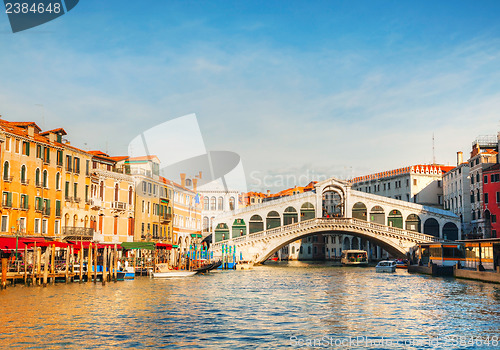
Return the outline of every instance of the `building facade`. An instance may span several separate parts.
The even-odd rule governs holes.
[[[94,231],[94,240],[102,242],[130,242],[134,240],[135,226],[135,185],[134,180],[130,175],[124,174],[116,169],[116,161],[107,154],[99,151],[91,151],[92,156],[91,171],[91,226]]]
[[[470,189],[470,169],[468,161],[463,161],[463,152],[457,152],[457,166],[444,174],[443,177],[444,205],[444,209],[452,211],[460,217],[462,228],[462,234],[466,236],[470,234],[472,229],[470,224],[472,219]]]
[[[485,225],[484,238],[498,238],[500,234],[500,163],[499,163],[483,171],[483,205]]]
[[[448,171],[455,168],[451,166],[435,165],[415,165],[407,167],[354,178],[350,181],[352,188],[363,192],[375,194],[404,201],[443,208],[443,193],[442,176]]]

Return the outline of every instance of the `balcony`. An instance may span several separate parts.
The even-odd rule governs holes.
[[[21,206],[20,205],[19,210],[25,211],[28,211],[30,207],[29,205],[24,205],[26,206]]]
[[[102,206],[102,200],[100,199],[94,199],[94,198],[90,200],[90,204],[92,209],[96,209],[97,210],[101,208]]]
[[[172,214],[166,213],[167,214],[160,215],[160,222],[162,223],[166,223],[171,221],[172,219]]]
[[[13,178],[13,176],[7,177],[4,176],[3,178],[4,182],[10,182],[8,183],[12,182]]]
[[[6,200],[2,201],[2,207],[7,208],[12,208],[12,202],[8,201],[4,201]]]
[[[115,201],[111,203],[113,209],[122,211],[126,210],[127,206],[128,205],[124,202]]]
[[[62,229],[62,233],[64,236],[85,237],[93,237],[94,231],[92,228],[80,227],[67,226],[63,226]]]
[[[21,184],[24,185],[29,185],[29,179],[21,179]]]

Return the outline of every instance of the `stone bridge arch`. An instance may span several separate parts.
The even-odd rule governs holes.
[[[326,228],[318,228],[310,232],[303,232],[299,234],[288,236],[283,236],[282,239],[278,240],[273,244],[265,248],[256,258],[255,263],[264,263],[269,258],[273,256],[278,250],[299,239],[302,239],[319,234],[347,234],[356,237],[358,243],[365,241],[369,241],[373,244],[379,246],[393,256],[401,258],[406,258],[408,250],[405,246],[399,246],[390,240],[383,237],[379,237],[362,232],[358,230],[334,230],[324,227]],[[353,242],[349,239],[349,247]],[[343,248],[344,242],[341,243]]]

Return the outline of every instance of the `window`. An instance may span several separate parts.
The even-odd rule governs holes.
[[[6,151],[10,151],[10,145],[11,139],[10,137],[6,137],[5,147]]]
[[[414,179],[413,181],[413,185],[416,186],[417,184],[417,179]]]
[[[70,155],[66,155],[66,171],[72,171],[72,157]]]
[[[485,193],[484,196],[484,203],[487,204],[488,204],[488,193]]]
[[[89,175],[90,161],[91,160],[86,160],[86,173],[84,173],[88,176]]]
[[[66,199],[70,197],[69,194],[69,185],[70,185],[69,181],[66,181],[65,184],[65,197]]]
[[[39,218],[35,218],[34,223],[34,233],[36,234],[40,233],[40,220]]]
[[[48,188],[48,175],[47,170],[44,170],[43,173],[43,186],[44,188]]]
[[[56,190],[60,190],[60,174],[58,171],[56,174]]]
[[[1,231],[4,232],[8,232],[8,221],[9,217],[6,215],[2,215],[1,220]]]
[[[73,190],[74,198],[76,199],[78,196],[77,197],[78,193],[78,184],[76,183],[74,183]]]
[[[47,234],[48,219],[47,221],[47,219],[43,219],[42,222],[42,234]]]
[[[56,200],[56,211],[55,213],[56,217],[61,217],[61,202],[60,200]]]
[[[117,235],[118,233],[118,216],[114,216],[114,235]]]
[[[492,223],[496,223],[497,222],[496,219],[496,215],[491,215],[491,221]]]
[[[22,154],[28,156],[30,155],[30,143],[26,141],[23,141],[22,148]]]
[[[104,200],[104,184],[102,180],[100,183],[100,196],[99,196],[101,200]]]
[[[58,166],[62,166],[63,164],[63,152],[62,150],[58,150],[57,153],[57,158],[56,156],[57,164]]]
[[[50,148],[48,147],[44,147],[44,162],[49,163],[50,163]]]
[[[203,199],[204,206],[204,210],[209,210],[209,197],[205,196]]]
[[[129,187],[129,205],[132,205],[133,203],[133,191],[132,187]]]
[[[54,231],[55,235],[58,235],[59,234],[60,220],[55,220],[54,227]]]
[[[26,173],[26,166],[24,165],[22,165],[21,170],[21,183],[23,184],[27,184]]]
[[[85,202],[89,202],[89,185],[85,185]]]
[[[2,197],[2,206],[7,207],[12,207],[12,193],[10,192],[3,192]]]
[[[76,157],[74,157],[74,163],[73,170],[74,172],[79,174],[80,172],[80,158]]]
[[[28,209],[28,203],[29,203],[28,199],[28,195],[24,194],[21,194],[20,199],[20,208],[24,209]]]
[[[37,145],[36,150],[36,158],[42,159],[43,157],[42,151],[42,147],[41,145]]]
[[[119,187],[118,183],[116,183],[114,189],[114,201],[119,201]]]
[[[26,219],[25,217],[21,217],[19,220],[19,231],[23,233],[27,232],[26,231]]]
[[[487,184],[488,182],[488,176],[486,175],[484,175],[484,184]]]
[[[391,186],[390,185],[392,184],[388,183],[387,182],[388,187],[387,185],[388,189],[389,191]]]
[[[476,182],[480,183],[478,182],[480,182],[480,178],[479,171],[476,175]]]
[[[500,203],[500,192],[496,192],[496,202],[499,203]]]
[[[235,210],[235,199],[234,197],[230,197],[229,205],[230,209],[229,207],[230,210]]]
[[[10,181],[9,174],[10,176],[9,167],[9,162],[5,161],[4,164],[3,173],[3,177],[4,181]]]

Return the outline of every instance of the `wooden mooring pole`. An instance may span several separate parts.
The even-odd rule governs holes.
[[[6,288],[7,274],[8,268],[7,270],[8,260],[7,258],[3,258],[1,259],[2,273],[2,281],[1,288],[4,289]]]
[[[107,249],[108,251],[107,247],[105,247],[103,253],[103,264],[102,281],[102,285],[105,285],[107,277]]]
[[[24,284],[27,285],[27,265],[28,261],[27,256],[27,246],[25,245],[23,261],[24,261],[24,274],[23,279],[24,277]]]
[[[92,256],[92,242],[89,243],[88,251],[88,255],[87,274],[87,282],[90,282],[91,280],[93,263]],[[95,267],[94,268],[95,270]]]
[[[97,259],[98,251],[97,242],[94,246],[94,279],[94,283],[98,282],[97,281]]]
[[[46,247],[46,249],[44,259],[44,263],[43,282],[43,287],[45,287],[47,286],[48,274],[49,258],[50,247]]]

